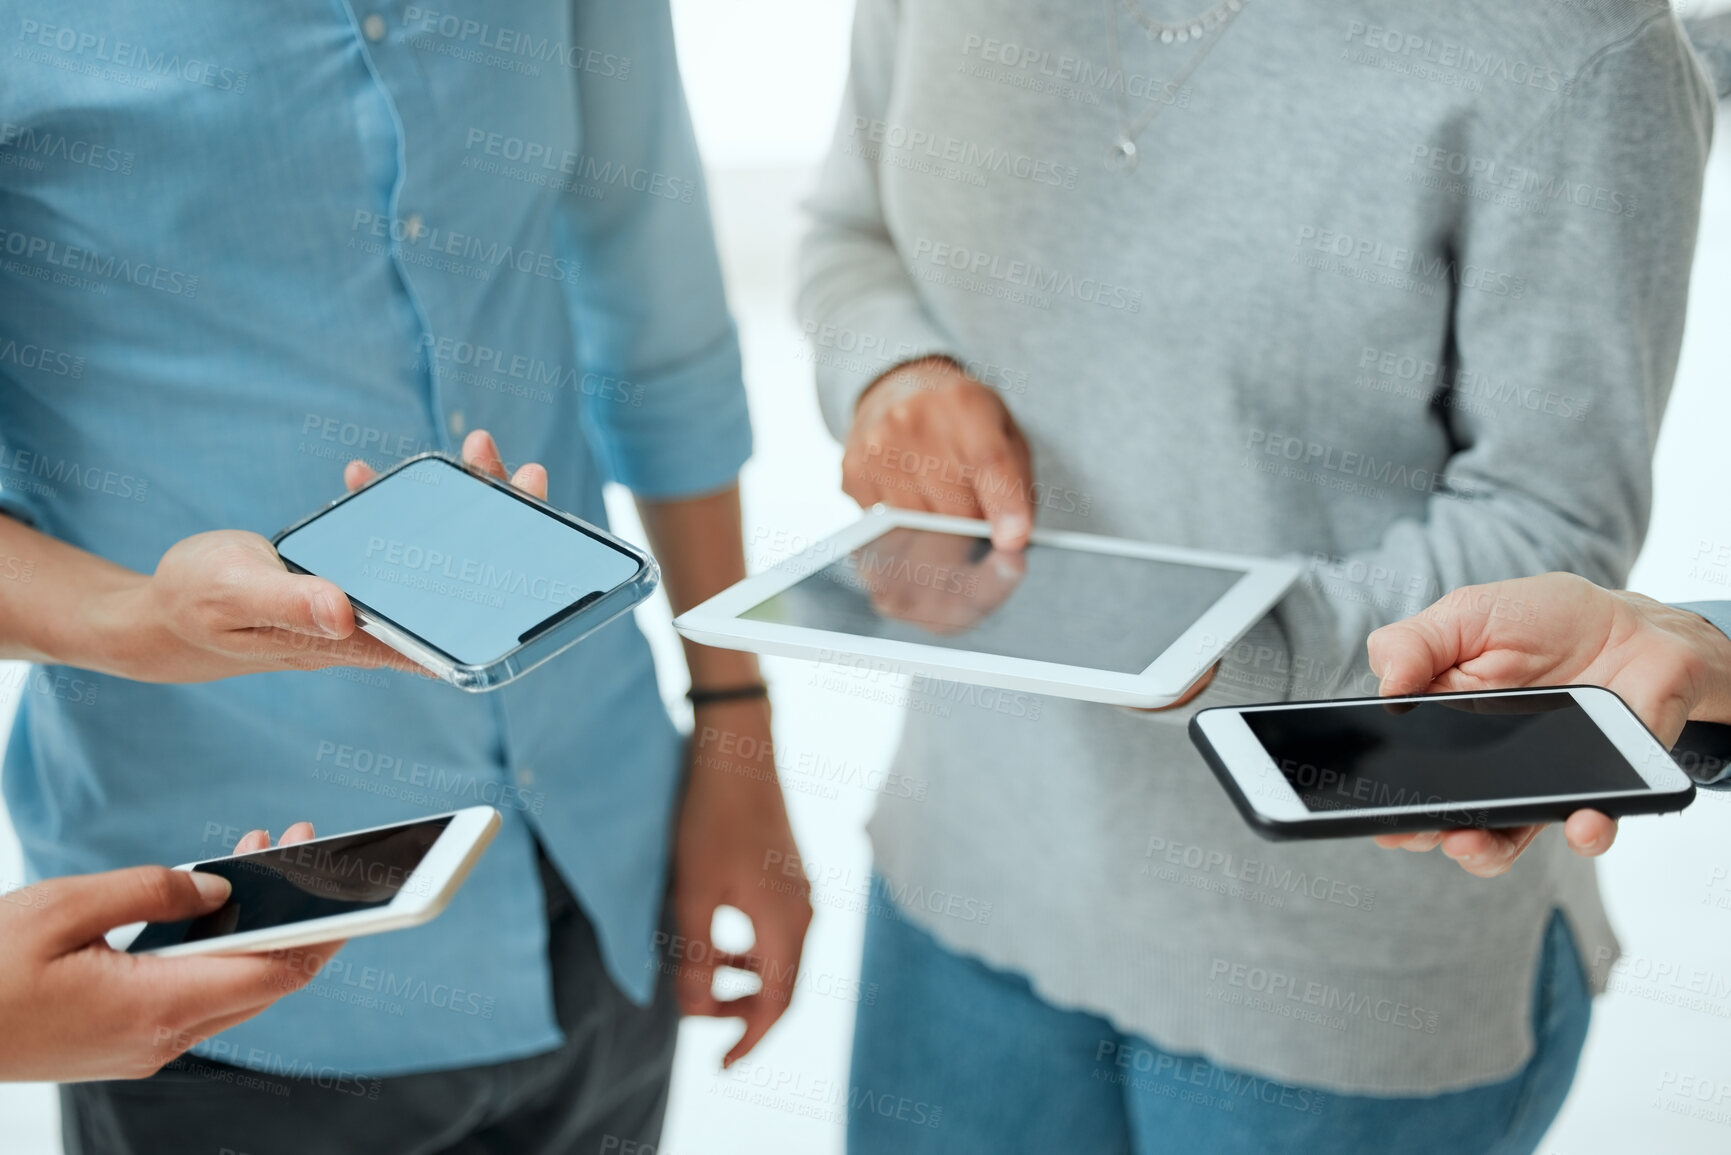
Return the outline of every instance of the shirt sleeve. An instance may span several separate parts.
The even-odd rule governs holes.
[[[858,0],[855,11],[849,73],[833,141],[815,190],[806,207],[811,221],[799,254],[799,318],[814,352],[819,400],[827,424],[838,440],[846,437],[859,396],[874,381],[896,365],[930,356],[956,356],[953,344],[931,318],[886,225],[880,197],[878,154],[871,125],[886,120],[897,66],[901,0]]]
[[[571,293],[579,354],[586,371],[611,377],[615,387],[586,394],[584,411],[607,475],[644,497],[669,498],[714,491],[733,481],[752,449],[737,332],[727,307],[701,163],[680,79],[668,0],[636,0],[630,3],[574,3],[576,41],[624,60],[621,68],[578,72],[578,97],[583,152],[620,178],[607,184],[599,200],[568,193],[563,221],[581,266]]]
[[[1711,93],[1674,20],[1663,12],[1585,60],[1557,98],[1495,151],[1495,164],[1576,190],[1536,213],[1473,200],[1451,229],[1457,302],[1453,338],[1457,363],[1438,405],[1456,449],[1430,487],[1424,515],[1395,520],[1372,548],[1313,564],[1276,611],[1285,647],[1235,647],[1196,708],[1275,693],[1303,699],[1376,694],[1364,646],[1370,631],[1411,614],[1459,586],[1556,570],[1573,571],[1609,588],[1621,587],[1647,530],[1652,490],[1652,453],[1678,359],[1713,108]],[[1491,612],[1531,617],[1539,608],[1510,603]]]
[[[1714,601],[1710,602],[1680,603],[1675,608],[1695,613],[1727,635],[1731,637],[1731,602],[1723,601]]]

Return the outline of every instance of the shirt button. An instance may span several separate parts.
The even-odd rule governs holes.
[[[377,43],[385,38],[387,27],[384,18],[376,13],[366,16],[362,23],[362,30],[367,40]]]
[[[411,213],[404,221],[405,233],[410,240],[417,240],[422,234],[424,226],[423,219],[419,213]]]
[[[523,787],[527,787],[532,786],[534,779],[534,773],[532,769],[528,767],[520,767],[516,773],[516,779],[519,785]]]
[[[466,428],[466,419],[464,413],[460,410],[454,410],[447,416],[448,427],[453,434],[460,435],[464,433]]]

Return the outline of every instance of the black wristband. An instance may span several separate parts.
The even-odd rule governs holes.
[[[694,708],[710,704],[740,700],[755,699],[766,699],[768,695],[768,686],[762,682],[755,682],[730,687],[714,688],[692,687],[685,695]]]

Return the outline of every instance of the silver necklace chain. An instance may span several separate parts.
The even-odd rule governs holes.
[[[1125,12],[1143,28],[1151,39],[1157,37],[1164,43],[1184,42],[1190,39],[1200,39],[1218,23],[1229,22],[1241,7],[1243,0],[1223,0],[1205,13],[1191,19],[1170,23],[1155,20],[1146,13],[1135,0],[1120,0]]]
[[[1238,14],[1246,0],[1223,0],[1209,11],[1181,24],[1168,24],[1153,20],[1132,0],[1117,0],[1151,39],[1158,38],[1164,43],[1200,40],[1202,44],[1181,69],[1165,86],[1162,95],[1177,92],[1200,65]],[[1110,33],[1111,68],[1118,81],[1114,88],[1119,134],[1107,151],[1106,160],[1109,167],[1122,171],[1133,170],[1140,159],[1136,139],[1173,101],[1159,98],[1132,123],[1129,115],[1127,83],[1124,73],[1118,30],[1117,4],[1112,0],[1105,0],[1107,21]]]

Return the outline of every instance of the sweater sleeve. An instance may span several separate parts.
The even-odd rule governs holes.
[[[849,75],[833,140],[815,191],[806,206],[811,221],[799,252],[799,318],[813,348],[820,405],[829,428],[839,440],[847,435],[857,399],[870,384],[895,365],[929,356],[954,356],[951,340],[933,322],[887,227],[880,191],[875,125],[882,126],[890,114],[890,98],[897,67],[901,0],[859,0],[855,10]]]
[[[1364,650],[1368,633],[1463,585],[1556,570],[1574,571],[1610,588],[1622,585],[1647,530],[1652,491],[1652,454],[1678,359],[1712,114],[1712,94],[1673,18],[1663,12],[1585,60],[1551,105],[1497,151],[1497,166],[1550,197],[1539,212],[1474,201],[1456,223],[1451,241],[1456,304],[1453,339],[1455,365],[1436,403],[1448,424],[1454,452],[1430,487],[1424,515],[1392,522],[1374,547],[1312,566],[1276,610],[1281,645],[1236,646],[1194,707],[1272,696],[1314,698],[1376,694]],[[1509,604],[1492,612],[1531,616],[1540,608]]]

